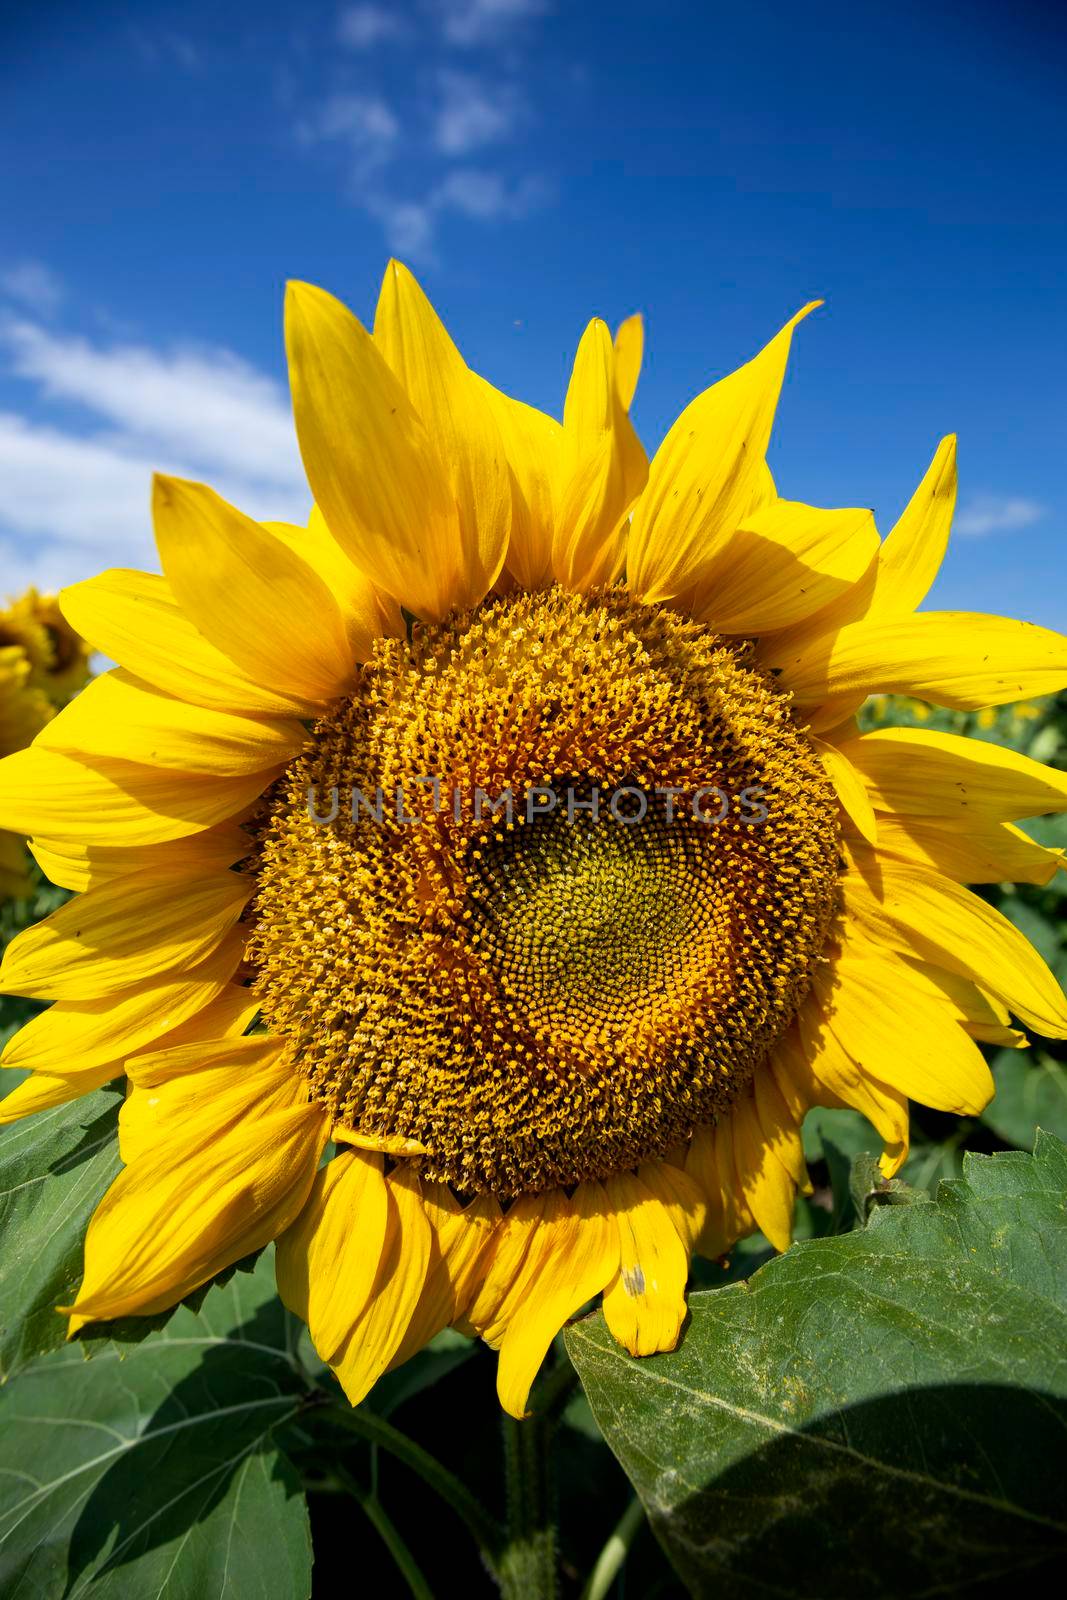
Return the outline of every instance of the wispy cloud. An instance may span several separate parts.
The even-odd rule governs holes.
[[[983,537],[991,534],[1015,531],[1030,526],[1042,518],[1045,509],[1038,503],[1025,497],[1007,497],[990,494],[979,494],[971,498],[956,515],[953,529],[959,534],[969,537]]]
[[[0,290],[9,297],[39,315],[50,316],[56,312],[64,299],[65,287],[59,276],[44,263],[37,260],[27,259],[12,265],[0,274]]]
[[[149,65],[162,65],[177,66],[186,72],[198,72],[203,66],[202,55],[193,40],[186,35],[172,30],[150,31],[140,25],[130,29],[130,36],[139,55]]]
[[[513,30],[547,13],[546,0],[418,0],[414,6],[396,7],[365,0],[341,8],[336,35],[348,51],[331,67],[332,89],[324,94],[310,83],[303,90],[305,110],[295,123],[296,140],[306,148],[330,146],[344,155],[347,198],[380,223],[390,249],[417,263],[433,262],[441,219],[451,215],[482,223],[520,219],[546,203],[553,187],[536,173],[516,171],[516,153],[502,151],[500,163],[490,161],[490,151],[512,139],[534,115],[523,84],[517,80]],[[398,58],[382,63],[375,49],[384,40],[396,44]],[[460,65],[456,49],[468,51]]]
[[[365,197],[365,208],[382,226],[388,248],[397,256],[409,262],[421,262],[433,259],[435,230],[438,210],[431,197],[426,200],[396,200],[387,195],[376,194]]]
[[[288,405],[278,384],[223,348],[163,350],[128,344],[103,347],[20,320],[0,324],[0,345],[9,371],[33,387],[34,417],[0,412],[0,474],[6,489],[0,508],[0,544],[4,544],[4,583],[74,581],[110,564],[156,565],[149,518],[150,479],[153,469],[211,481],[218,491],[254,516],[296,521],[307,516],[309,496],[295,445]],[[62,423],[37,420],[55,400],[64,403]],[[83,428],[68,420],[71,405],[84,412]]]
[[[297,138],[306,145],[324,142],[339,142],[348,148],[352,158],[350,177],[357,185],[365,181],[390,160],[400,129],[399,121],[383,98],[377,94],[355,93],[337,93],[327,98],[313,115],[302,118],[297,127]]]
[[[551,185],[539,177],[528,177],[510,185],[499,173],[470,168],[454,169],[420,201],[399,202],[383,197],[370,197],[366,207],[382,224],[389,247],[395,254],[411,261],[432,260],[437,223],[442,216],[452,214],[483,222],[521,220],[548,203],[552,195]]]
[[[519,24],[543,15],[550,9],[546,0],[436,0],[444,36],[450,43],[462,47],[475,47],[499,41]]]
[[[520,96],[511,85],[489,86],[472,73],[444,70],[439,74],[440,103],[434,122],[434,138],[437,149],[445,155],[458,156],[508,137],[512,133],[521,110]]]
[[[354,5],[343,9],[338,20],[337,35],[341,43],[355,50],[366,50],[383,41],[404,37],[408,30],[407,23],[398,11],[375,4],[366,3]]]
[[[452,211],[485,221],[522,219],[547,204],[552,196],[551,186],[541,177],[526,177],[511,185],[497,172],[466,168],[450,172],[434,192],[433,201],[439,209]]]

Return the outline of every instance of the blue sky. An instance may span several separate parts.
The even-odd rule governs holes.
[[[419,274],[470,362],[510,391],[558,413],[575,344],[588,316],[646,313],[649,346],[634,416],[649,452],[690,396],[750,356],[809,297],[828,303],[799,330],[770,457],[783,495],[825,505],[872,505],[886,532],[946,431],[960,434],[961,498],[955,539],[933,600],[944,607],[1006,612],[1067,628],[1065,442],[1067,14],[1050,4],[730,4],[459,0],[287,5],[53,3],[7,5],[0,33],[0,399],[0,589],[74,580],[109,564],[154,565],[146,501],[153,466],[208,480],[255,515],[289,517],[307,510],[285,397],[280,315],[286,277],[320,281],[369,319],[387,254],[399,253]]]

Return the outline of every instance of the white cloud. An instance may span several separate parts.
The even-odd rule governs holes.
[[[548,8],[547,0],[439,0],[438,6],[443,34],[450,43],[463,47],[472,47],[495,42],[522,22],[544,14]]]
[[[53,398],[84,409],[91,432],[77,432],[69,425],[29,419],[12,412],[0,413],[0,478],[5,487],[0,513],[4,589],[33,580],[48,585],[76,580],[108,565],[156,565],[148,505],[153,470],[209,481],[225,497],[255,517],[305,521],[310,503],[286,401],[276,383],[226,350],[158,351],[145,346],[95,347],[83,339],[53,335],[25,321],[0,327],[0,345],[10,353],[10,370],[34,385],[37,411]]]
[[[389,161],[400,130],[399,122],[383,98],[374,94],[340,93],[328,97],[313,117],[304,118],[297,126],[297,136],[305,145],[326,141],[341,142],[349,148],[354,159],[352,178],[357,183],[365,182],[368,176]]]
[[[365,50],[384,40],[402,37],[407,30],[403,18],[395,11],[388,10],[383,6],[367,3],[348,7],[340,13],[337,32],[340,42],[356,50]]]
[[[490,88],[472,74],[446,70],[440,74],[441,103],[434,121],[434,140],[439,151],[450,156],[462,155],[474,149],[507,137],[513,130],[520,111],[520,103],[514,90],[510,87]]]
[[[390,249],[414,262],[432,262],[438,223],[445,214],[482,222],[521,218],[547,201],[551,188],[540,177],[515,178],[467,167],[466,160],[513,136],[532,113],[510,62],[508,34],[521,23],[548,11],[546,0],[417,0],[416,11],[388,8],[382,0],[363,0],[343,8],[336,24],[341,43],[365,52],[384,39],[420,40],[411,64],[410,81],[428,89],[427,98],[413,108],[368,86],[321,95],[310,102],[295,127],[296,140],[306,148],[330,144],[343,160],[348,200],[380,223]],[[475,70],[458,70],[452,45],[483,45],[488,53]],[[405,106],[403,122],[393,107],[399,102]]]
[[[58,309],[64,297],[65,291],[62,281],[56,273],[44,263],[37,260],[28,259],[14,264],[0,274],[0,290],[39,315],[51,315]]]
[[[479,220],[520,219],[544,204],[548,197],[548,185],[541,179],[529,177],[510,187],[497,172],[466,168],[455,170],[447,175],[434,193],[433,202],[438,209],[453,211]]]
[[[402,202],[379,196],[370,196],[366,202],[366,209],[381,222],[389,249],[396,255],[406,260],[423,262],[433,260],[433,240],[435,224],[435,206],[432,198],[425,202]]]
[[[11,372],[38,385],[45,397],[76,402],[119,429],[126,438],[191,457],[202,464],[269,483],[291,484],[298,469],[288,404],[277,384],[228,351],[179,349],[163,352],[136,345],[95,346],[82,338],[56,334],[21,319],[0,324],[0,345],[9,352]]]
[[[540,178],[528,177],[511,186],[496,172],[464,168],[453,170],[421,200],[400,202],[380,195],[368,196],[365,202],[367,210],[381,222],[390,250],[405,260],[422,263],[435,261],[434,244],[437,225],[442,216],[452,214],[483,222],[521,219],[547,202],[550,195],[549,185]]]
[[[1033,500],[1021,497],[1007,497],[990,494],[979,494],[971,498],[955,517],[954,530],[963,536],[982,537],[990,534],[1015,531],[1032,525],[1044,515],[1044,508]]]

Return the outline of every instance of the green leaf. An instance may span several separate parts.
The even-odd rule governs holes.
[[[868,1221],[872,1210],[878,1205],[928,1203],[931,1196],[924,1190],[915,1188],[898,1178],[887,1178],[882,1174],[878,1158],[868,1152],[861,1152],[853,1158],[850,1176],[850,1194],[855,1213],[862,1225]]]
[[[1026,899],[1018,891],[1003,895],[999,908],[1033,946],[1050,966],[1056,967],[1061,948],[1059,926]]]
[[[56,1313],[55,1305],[69,1301],[81,1278],[83,1240],[88,1221],[102,1195],[120,1169],[115,1133],[121,1093],[105,1088],[64,1106],[34,1115],[0,1130],[0,1377],[6,1380],[42,1352],[58,1348],[66,1337],[66,1321]]]
[[[875,1207],[865,1230],[795,1246],[742,1284],[691,1296],[689,1325],[676,1352],[635,1362],[612,1340],[600,1313],[572,1326],[566,1339],[598,1424],[631,1480],[668,1555],[694,1594],[749,1598],[756,1593],[886,1600],[909,1594],[991,1594],[1013,1579],[1054,1578],[1067,1558],[1061,1463],[1067,1416],[1067,1146],[1043,1134],[1033,1155],[966,1156],[963,1180],[941,1186],[936,1202]]]
[[[275,1295],[270,1251],[255,1273],[240,1273],[207,1296],[200,1311],[180,1310],[165,1328],[126,1351],[109,1344],[87,1357],[77,1344],[46,1356],[0,1391],[6,1470],[0,1480],[0,1592],[40,1600],[126,1600],[133,1595],[150,1595],[160,1600],[239,1600],[266,1594],[274,1600],[304,1600],[310,1593],[311,1553],[306,1508],[294,1470],[272,1443],[272,1432],[295,1417],[307,1397],[306,1382],[290,1350],[290,1322]]]
[[[1025,1149],[1032,1149],[1037,1128],[1042,1127],[1067,1141],[1067,1069],[1043,1052],[1033,1053],[1006,1049],[997,1053],[991,1064],[997,1089],[995,1096],[980,1119],[1006,1143]]]

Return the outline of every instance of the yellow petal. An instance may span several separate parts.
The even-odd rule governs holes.
[[[52,1074],[45,1072],[34,1072],[0,1099],[0,1126],[6,1126],[24,1117],[60,1106],[89,1093],[116,1077],[121,1068],[112,1061],[76,1073]]]
[[[906,693],[949,708],[967,710],[1053,693],[1067,683],[1067,638],[1035,625],[998,617],[966,613],[928,612],[904,618],[853,623],[817,640],[802,651],[780,662],[779,687],[791,691],[800,704],[816,704],[836,696],[878,693]]]
[[[521,1196],[510,1206],[489,1242],[483,1267],[482,1281],[468,1308],[462,1325],[474,1331],[488,1343],[497,1347],[506,1327],[506,1316],[501,1317],[501,1311],[520,1273],[533,1237],[542,1222],[549,1196],[542,1194],[527,1194]]]
[[[243,813],[277,775],[272,770],[223,778],[185,775],[108,758],[88,763],[35,746],[0,760],[0,826],[50,842],[68,840],[84,844],[140,846],[181,838]]]
[[[796,1191],[792,1178],[775,1153],[773,1145],[764,1135],[758,1114],[753,1093],[749,1091],[741,1096],[730,1110],[736,1169],[747,1204],[757,1224],[777,1250],[785,1251],[791,1243]]]
[[[963,822],[946,817],[881,817],[879,825],[879,849],[889,856],[936,870],[959,883],[970,884],[1009,882],[1047,885],[1067,861],[1063,850],[1043,848],[1012,824],[989,821],[972,815]]]
[[[766,495],[765,457],[794,327],[815,307],[815,302],[801,310],[753,360],[703,393],[678,418],[652,461],[646,489],[634,514],[627,553],[628,585],[635,597],[650,603],[678,598],[703,580],[720,545],[731,536],[741,519]]]
[[[747,1203],[735,1161],[733,1118],[727,1113],[713,1126],[698,1129],[691,1141],[685,1160],[685,1172],[699,1187],[707,1203],[706,1223],[697,1245],[699,1252],[711,1259],[718,1259],[740,1238],[753,1230],[756,1224]]]
[[[318,709],[351,687],[354,668],[340,611],[327,585],[290,546],[229,504],[207,486],[157,474],[153,491],[153,517],[160,558],[176,599],[200,632],[252,679],[270,684]]]
[[[616,383],[622,405],[628,412],[632,404],[641,370],[644,344],[644,325],[641,313],[636,313],[623,320],[616,331],[614,342]]]
[[[193,705],[152,688],[121,669],[105,673],[88,685],[39,735],[36,747],[55,750],[82,759],[112,758],[171,768],[187,773],[225,776],[262,771],[288,761],[304,744],[307,734],[298,720],[254,718]]]
[[[332,1361],[366,1307],[376,1282],[382,1258],[395,1230],[381,1155],[358,1151],[338,1155],[319,1171],[305,1206],[296,1222],[277,1240],[276,1271],[279,1294],[287,1308],[307,1323],[316,1350],[323,1361]]]
[[[836,697],[810,710],[805,710],[804,715],[810,730],[830,742],[834,742],[834,730],[844,724],[852,721],[866,699],[866,695],[853,695]]]
[[[241,913],[255,886],[250,878],[229,871],[190,881],[183,868],[103,884],[61,907],[42,922],[21,932],[8,946],[0,970],[0,986],[5,992],[30,994],[41,999],[87,1001],[123,991],[168,972],[193,967],[218,947]],[[235,966],[240,952],[233,951]]]
[[[722,1178],[719,1172],[715,1152],[715,1128],[707,1125],[696,1130],[685,1153],[684,1172],[697,1189],[704,1203],[705,1213],[703,1226],[694,1243],[694,1250],[709,1259],[715,1260],[723,1256],[733,1241],[727,1234]]]
[[[847,915],[869,940],[969,977],[1001,999],[1027,1026],[1049,1037],[1067,1037],[1067,998],[1041,957],[1007,918],[965,888],[917,867],[883,861],[874,890],[855,872],[842,878]]]
[[[432,1232],[430,1265],[424,1285],[402,1341],[392,1357],[390,1367],[401,1365],[438,1333],[463,1314],[478,1286],[483,1258],[494,1231],[502,1219],[499,1205],[493,1196],[482,1195],[463,1207],[444,1183],[423,1183],[423,1204]]]
[[[154,1150],[161,1137],[172,1131],[182,1113],[196,1110],[205,1093],[204,1071],[222,1053],[224,1067],[245,1059],[254,1067],[262,1060],[264,1042],[261,1036],[242,1037],[260,1009],[249,989],[232,984],[223,989],[208,1005],[155,1040],[154,1049],[140,1054],[124,1054],[122,1065],[128,1075],[127,1092],[119,1117],[119,1152],[125,1165]],[[157,1095],[156,1088],[182,1076],[186,1079],[185,1087]]]
[[[669,1215],[689,1257],[706,1224],[707,1205],[699,1187],[685,1171],[685,1149],[677,1153],[676,1163],[669,1156],[641,1164],[637,1176]]]
[[[812,735],[811,741],[833,786],[840,804],[864,839],[873,844],[877,843],[878,827],[873,807],[863,778],[841,749]]]
[[[303,700],[251,679],[201,635],[176,601],[165,577],[131,570],[113,569],[61,591],[60,605],[69,623],[100,652],[121,664],[141,680],[190,703],[229,712],[262,715],[302,714],[307,708]]]
[[[792,1112],[778,1085],[773,1070],[768,1066],[757,1072],[754,1081],[755,1106],[763,1138],[768,1144],[796,1187],[808,1194],[811,1189],[803,1149],[801,1130],[803,1111],[798,1119]]]
[[[286,336],[295,423],[309,485],[332,533],[357,567],[390,595],[424,620],[438,620],[472,591],[463,564],[456,507],[439,455],[412,403],[370,335],[338,300],[309,284],[290,283],[286,300]]]
[[[975,984],[957,974],[923,963],[908,962],[915,969],[916,979],[946,998],[972,1038],[1008,1048],[1026,1048],[1028,1042],[1025,1035],[1008,1027],[1010,1013],[995,998],[988,995]]]
[[[111,1064],[146,1047],[204,1009],[229,982],[228,962],[217,952],[180,981],[148,985],[110,997],[80,1002],[59,1001],[26,1023],[4,1046],[0,1066],[44,1072],[79,1074],[103,1065]]]
[[[909,504],[887,537],[879,553],[874,591],[867,612],[869,616],[884,618],[904,616],[915,610],[925,598],[940,568],[946,549],[957,496],[956,436],[947,436],[939,445],[932,462]]]
[[[797,1025],[775,1044],[771,1061],[776,1080],[785,1095],[789,1082],[803,1086],[801,1092],[810,1104],[851,1107],[866,1117],[882,1139],[896,1171],[908,1153],[909,1117],[906,1096],[868,1071],[860,1069],[831,1032],[816,997],[811,995],[798,1015]]]
[[[47,843],[31,839],[30,849],[44,872],[52,882],[78,893],[125,874],[183,864],[191,876],[200,876],[238,864],[251,854],[253,847],[251,838],[238,823],[227,822],[181,839],[167,841],[159,845],[125,848],[119,844],[87,847],[72,839],[51,840]]]
[[[317,506],[312,506],[307,528],[294,524],[270,522],[263,525],[273,534],[294,549],[326,584],[341,613],[351,658],[361,662],[369,660],[375,640],[385,634],[402,638],[407,631],[397,601],[377,589],[371,581],[349,558],[329,531],[324,516]]]
[[[799,657],[840,628],[866,619],[885,620],[907,616],[924,598],[942,561],[955,500],[955,440],[943,440],[916,494],[866,570],[851,587],[807,617],[761,640],[760,655],[768,667],[775,667]]]
[[[566,588],[582,591],[614,581],[623,566],[625,521],[647,478],[648,463],[620,398],[616,380],[614,350],[608,329],[600,319],[593,319],[584,333],[577,352],[565,403],[559,486],[557,495],[558,517],[553,546],[553,572]]]
[[[502,1408],[516,1418],[525,1415],[530,1388],[553,1339],[567,1321],[611,1280],[619,1261],[618,1235],[604,1191],[598,1183],[580,1183],[571,1201],[562,1194],[548,1207],[533,1239],[527,1259],[509,1298],[498,1366],[497,1391]]]
[[[407,1156],[424,1155],[428,1153],[428,1147],[416,1140],[402,1136],[366,1134],[335,1122],[331,1126],[331,1137],[334,1142],[359,1149],[392,1156]]]
[[[86,1236],[84,1281],[73,1310],[71,1333],[88,1321],[162,1311],[225,1267],[269,1242],[294,1220],[309,1193],[329,1130],[322,1107],[307,1104],[302,1080],[268,1042],[260,1064],[251,1067],[247,1052],[233,1046],[236,1064],[227,1071],[219,1062],[204,1071],[206,1093],[197,1109],[179,1116],[171,1133],[163,1133],[155,1148],[125,1169],[110,1187],[94,1214]]]
[[[756,1223],[748,1202],[745,1184],[738,1158],[735,1119],[727,1113],[720,1118],[714,1129],[715,1161],[721,1182],[724,1224],[730,1244],[754,1230]]]
[[[957,1020],[950,1005],[918,981],[915,972],[903,962],[869,956],[861,959],[845,953],[832,963],[832,977],[819,985],[819,995],[829,1030],[852,1060],[871,1075],[932,1108],[960,1114],[979,1114],[993,1096],[993,1082],[989,1069],[977,1046]]]
[[[556,498],[564,433],[559,423],[553,418],[500,392],[482,378],[476,379],[482,399],[494,415],[513,476],[513,512],[511,538],[506,557],[506,570],[521,588],[532,592],[552,584],[552,547],[557,518]]]
[[[732,535],[727,534],[699,583],[693,613],[722,633],[756,634],[797,623],[853,587],[877,556],[879,543],[872,512],[864,509],[823,509],[775,498],[746,513]]]
[[[400,1163],[386,1180],[390,1209],[389,1239],[370,1297],[333,1364],[337,1376],[351,1404],[358,1405],[391,1362],[403,1340],[417,1307],[430,1265],[432,1239],[430,1225],[424,1209],[418,1177],[410,1163]]]
[[[456,507],[458,526],[452,559],[456,564],[455,606],[476,605],[495,583],[503,565],[511,532],[512,490],[504,444],[493,407],[486,405],[483,388],[466,365],[414,276],[401,263],[390,261],[384,277],[374,322],[374,342],[402,385],[432,442]]]
[[[927,729],[891,727],[868,733],[842,744],[841,749],[866,782],[875,806],[882,811],[921,816],[939,816],[967,823],[975,816],[996,821],[1014,820],[1067,809],[1067,773],[1051,768],[1007,747],[985,741]]]
[[[669,1212],[634,1174],[624,1171],[609,1178],[604,1185],[619,1234],[619,1264],[615,1275],[603,1296],[604,1317],[614,1337],[635,1357],[674,1349],[686,1312],[685,1292],[690,1260]]]

